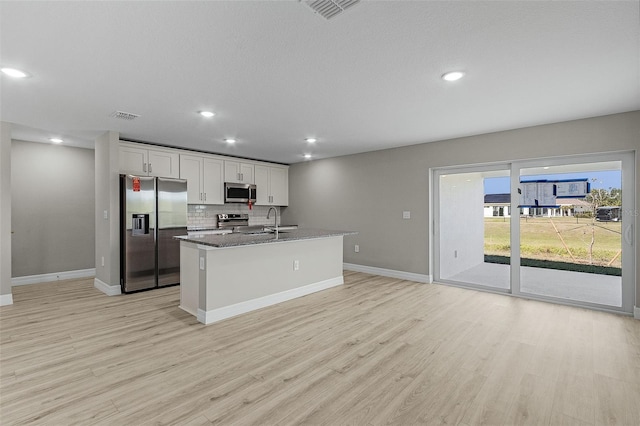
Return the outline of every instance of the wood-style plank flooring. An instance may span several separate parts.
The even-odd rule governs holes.
[[[290,425],[295,424],[358,425],[394,424],[399,425],[430,424],[640,425],[640,321],[616,315],[433,284],[425,284],[345,271],[345,285],[206,326],[178,308],[179,287],[109,298],[92,287],[92,280],[74,280],[14,287],[14,305],[0,308],[0,424],[30,424],[65,425],[74,424],[127,425],[156,424]]]

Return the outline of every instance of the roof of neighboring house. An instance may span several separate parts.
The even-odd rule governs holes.
[[[484,203],[487,204],[501,204],[510,203],[510,195],[511,194],[508,193],[504,194],[486,194],[484,197]]]
[[[497,204],[509,204],[511,197],[509,193],[503,194],[486,194],[484,197],[484,204],[494,205]],[[589,207],[592,205],[582,198],[557,198],[556,201],[557,205],[563,205]]]

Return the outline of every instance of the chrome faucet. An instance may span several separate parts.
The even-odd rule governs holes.
[[[271,211],[273,210],[275,213],[275,231],[276,239],[278,236],[278,212],[276,208],[274,207],[270,207],[266,218],[269,219]]]

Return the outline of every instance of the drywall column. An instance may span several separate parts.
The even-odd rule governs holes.
[[[11,189],[11,124],[4,122],[0,122],[0,306],[13,304],[11,280]]]
[[[95,139],[95,194],[96,198],[95,219],[95,254],[96,276],[94,282],[95,287],[108,295],[116,295],[120,293],[119,228],[119,188],[118,184],[119,162],[119,136],[117,132],[110,131]]]
[[[635,232],[634,244],[633,247],[635,251],[636,267],[636,272],[635,276],[636,284],[636,299],[634,309],[634,317],[640,321],[640,262],[638,259],[640,256],[640,248],[637,247],[640,243],[640,150],[636,149],[635,152],[635,159],[636,163],[635,170],[635,180],[636,190],[635,205],[632,211],[632,220],[634,224]],[[640,144],[640,129],[636,133],[636,141]]]

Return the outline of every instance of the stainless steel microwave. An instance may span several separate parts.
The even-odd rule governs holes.
[[[250,201],[255,204],[256,198],[256,185],[252,184],[235,183],[225,182],[225,203],[247,203]]]

